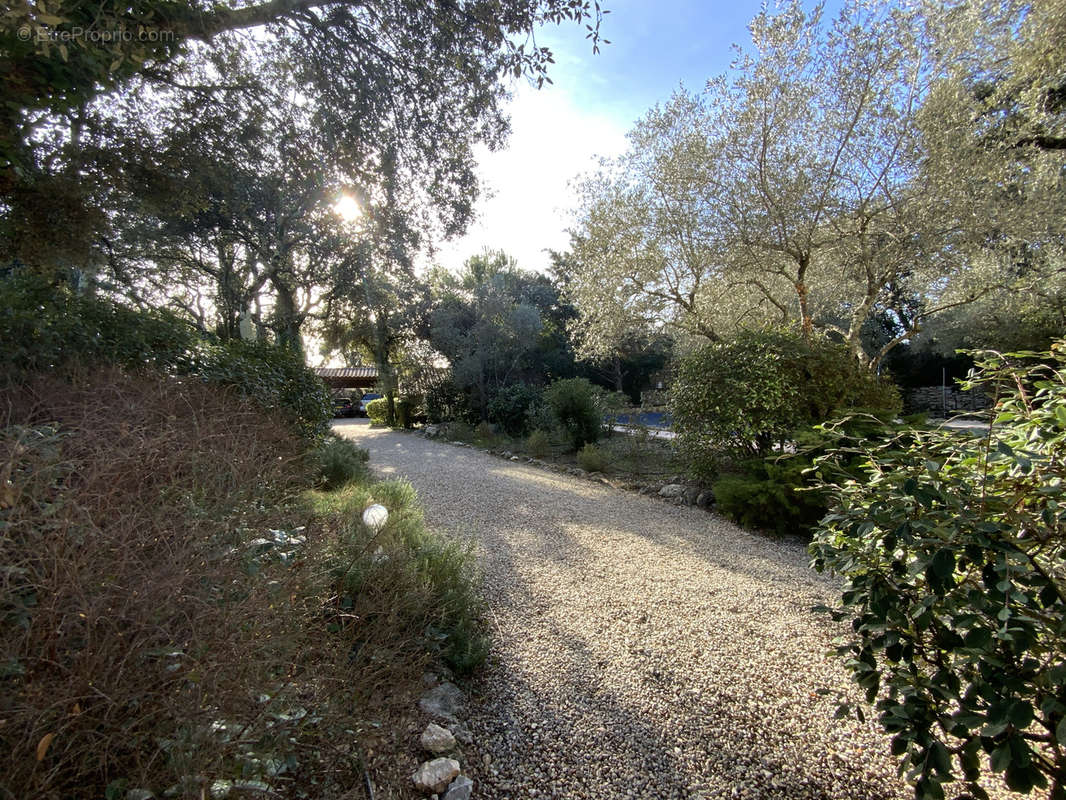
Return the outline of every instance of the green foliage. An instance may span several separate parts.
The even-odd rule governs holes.
[[[426,393],[425,398],[426,414],[428,422],[433,423],[449,422],[455,420],[470,422],[471,412],[464,394],[454,381],[449,378],[435,382]]]
[[[219,343],[170,314],[130,309],[103,298],[78,294],[33,275],[17,275],[0,280],[0,363],[9,370],[26,373],[68,366],[116,365],[128,370],[151,369],[182,376],[195,377],[216,385],[230,387],[280,415],[307,439],[316,439],[328,431],[333,410],[327,390],[294,350],[239,340]]]
[[[384,622],[408,631],[413,629],[424,635],[428,644],[457,672],[469,673],[484,661],[489,645],[480,621],[483,604],[478,595],[474,562],[468,547],[459,541],[442,537],[426,529],[415,489],[405,480],[371,483],[364,480],[347,485],[340,492],[313,494],[311,499],[318,513],[342,522],[343,528],[327,562],[342,611],[359,608],[364,616],[357,625],[348,621],[346,629],[357,649],[368,630]],[[375,534],[361,523],[362,510],[371,503],[381,503],[390,512],[385,526]]]
[[[331,436],[311,452],[318,479],[318,485],[325,490],[334,490],[354,481],[365,480],[369,474],[368,464],[369,454],[367,450],[358,447],[347,439]]]
[[[821,519],[827,509],[823,494],[809,490],[804,470],[811,466],[810,460],[802,457],[785,457],[778,459],[755,459],[741,463],[740,472],[725,474],[714,483],[712,489],[719,511],[743,526],[773,531],[778,534],[805,534]]]
[[[900,405],[898,391],[861,368],[844,348],[819,338],[809,343],[797,334],[781,331],[745,331],[731,341],[708,345],[680,360],[670,402],[680,448],[699,477],[714,477],[720,459],[764,455],[777,443],[787,441],[795,429],[825,421],[833,414],[851,407],[872,407],[886,414],[898,412]]]
[[[221,343],[202,341],[190,355],[188,373],[214,384],[232,387],[242,394],[249,396],[266,409],[277,412],[307,439],[315,439],[327,434],[332,416],[332,404],[325,384],[305,365],[301,354],[291,349],[263,343],[235,340]]]
[[[577,452],[576,458],[579,466],[583,469],[589,472],[606,472],[607,470],[609,461],[607,452],[603,449],[594,444],[587,444]]]
[[[859,478],[838,472],[836,456],[821,459],[818,469],[835,480],[822,485],[835,499],[810,548],[814,567],[843,575],[846,581],[838,618],[852,618],[851,639],[839,650],[870,703],[875,704],[919,798],[943,798],[942,785],[963,778],[972,796],[987,796],[975,783],[986,763],[1012,790],[1025,793],[1054,783],[1052,796],[1062,796],[1066,762],[1066,673],[1061,660],[1066,648],[1066,508],[1063,485],[1066,469],[1066,362],[1061,342],[1039,364],[989,352],[979,355],[977,381],[1000,395],[994,426],[981,438],[944,430],[918,431],[877,446],[855,448],[866,463]]]
[[[382,426],[387,425],[388,409],[388,399],[383,397],[372,400],[366,404],[366,409],[367,415],[373,425],[377,425]]]
[[[545,402],[552,410],[558,422],[568,433],[574,449],[578,449],[587,443],[597,442],[601,429],[601,421],[597,399],[597,389],[585,378],[572,378],[558,380],[549,385],[544,393]]]
[[[542,393],[536,387],[523,383],[517,383],[501,388],[488,403],[488,419],[498,425],[508,436],[519,437],[529,432],[530,410],[540,403]]]
[[[542,430],[537,429],[533,431],[526,440],[526,450],[532,457],[541,459],[545,458],[551,454],[551,440],[548,434]]]

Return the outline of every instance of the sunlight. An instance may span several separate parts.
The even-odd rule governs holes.
[[[360,205],[354,197],[348,194],[341,194],[333,207],[336,213],[346,222],[352,222],[359,218],[362,214],[362,210]]]

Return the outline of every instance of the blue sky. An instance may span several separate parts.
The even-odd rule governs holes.
[[[550,262],[544,248],[566,249],[575,198],[567,185],[574,177],[593,168],[597,157],[614,157],[626,149],[625,135],[635,121],[656,103],[666,100],[682,83],[689,90],[702,91],[708,78],[726,72],[734,58],[733,44],[749,45],[748,22],[760,11],[760,2],[752,0],[724,3],[712,0],[602,0],[610,11],[605,17],[600,33],[611,42],[594,56],[585,30],[572,24],[545,28],[537,32],[537,45],[551,47],[557,61],[549,73],[554,83],[537,92],[523,82],[516,84],[510,107],[513,134],[505,151],[479,154],[482,183],[487,195],[478,203],[479,218],[465,237],[443,244],[434,262],[456,270],[465,259],[487,247],[506,250],[525,267],[544,271]]]

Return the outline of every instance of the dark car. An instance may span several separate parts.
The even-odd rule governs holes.
[[[336,397],[333,399],[334,417],[354,417],[357,413],[356,407],[350,397]]]
[[[363,395],[359,403],[358,412],[360,416],[367,416],[366,405],[373,400],[383,397],[383,394],[372,393],[368,393]]]

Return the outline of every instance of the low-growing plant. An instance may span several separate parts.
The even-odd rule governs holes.
[[[583,469],[589,472],[606,472],[608,467],[608,457],[606,452],[601,448],[594,444],[587,444],[577,452],[576,459],[579,466]]]
[[[339,488],[350,482],[366,479],[369,473],[368,461],[369,455],[368,451],[358,447],[349,440],[340,437],[330,436],[312,452],[312,456],[317,475],[317,482],[323,489],[330,490]]]
[[[997,397],[994,423],[981,438],[946,430],[917,431],[874,447],[858,447],[866,463],[859,478],[837,468],[838,456],[824,457],[818,465],[834,503],[811,544],[813,566],[845,577],[842,606],[832,612],[837,619],[851,618],[851,634],[838,651],[873,705],[920,799],[944,797],[944,785],[963,778],[972,797],[988,796],[978,783],[986,766],[1017,793],[1050,786],[1050,797],[1066,797],[1066,543],[1066,360],[1062,341],[1034,368],[1031,354],[977,354],[978,373],[969,386],[989,385]]]
[[[452,441],[456,441],[466,443],[472,443],[475,439],[475,432],[473,427],[466,422],[457,421],[446,423],[446,436]]]
[[[824,495],[811,489],[805,471],[811,467],[811,460],[801,456],[786,456],[778,458],[754,459],[741,463],[734,472],[724,474],[711,486],[719,512],[744,526],[772,531],[778,534],[807,534],[826,512],[827,506]]]
[[[492,447],[496,445],[501,438],[492,424],[485,420],[477,425],[474,431],[474,440],[477,445],[481,447]]]
[[[483,606],[477,592],[473,560],[468,545],[427,531],[414,488],[405,479],[377,483],[357,482],[331,494],[313,493],[311,499],[319,514],[335,521],[340,530],[330,552],[329,565],[338,606],[336,630],[349,638],[357,664],[369,669],[380,663],[382,648],[390,650],[394,657],[412,658],[414,648],[430,646],[457,672],[466,673],[480,665],[487,654],[488,641],[480,621]],[[360,519],[364,507],[377,502],[389,509],[388,522],[378,531],[369,531]],[[419,642],[410,641],[416,634]]]
[[[525,446],[526,450],[532,457],[542,459],[548,457],[551,453],[551,441],[549,436],[544,430],[534,430],[527,439]]]

